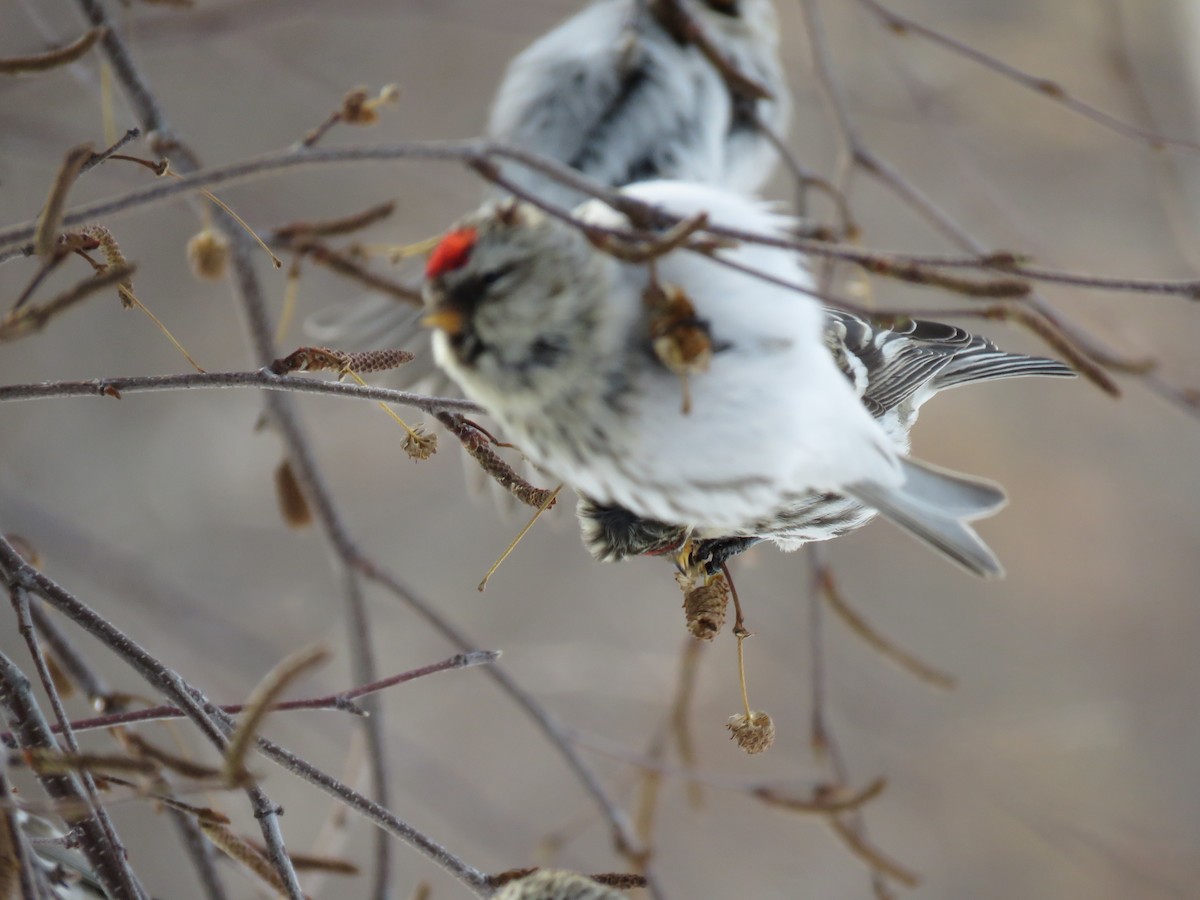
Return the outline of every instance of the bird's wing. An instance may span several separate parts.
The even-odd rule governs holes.
[[[916,407],[938,390],[1001,378],[1030,376],[1070,377],[1075,374],[1070,368],[1055,360],[1001,351],[989,340],[953,325],[925,320],[910,320],[885,328],[843,311],[827,309],[827,342],[843,370],[859,388],[864,402],[877,417],[912,398]],[[924,396],[914,397],[923,390]]]
[[[839,364],[859,389],[864,403],[876,417],[898,406],[927,384],[954,359],[955,355],[968,347],[973,339],[970,333],[951,325],[914,319],[891,328],[881,328],[860,317],[837,310],[827,310],[827,341]]]

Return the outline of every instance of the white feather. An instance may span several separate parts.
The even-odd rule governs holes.
[[[682,382],[662,367],[647,367],[638,383],[627,454],[607,464],[567,465],[561,476],[595,500],[620,504],[644,517],[666,521],[688,521],[728,535],[786,503],[786,498],[860,481],[893,486],[903,481],[890,440],[863,406],[823,345],[824,314],[811,296],[757,278],[687,251],[675,251],[655,263],[661,283],[681,288],[710,327],[715,345],[730,345],[715,354],[708,371],[688,377],[692,412],[682,412]],[[649,182],[629,187],[626,193],[683,217],[706,211],[713,223],[760,234],[784,236],[790,221],[762,204],[714,188],[670,182]],[[793,283],[804,277],[792,252],[745,243],[717,255],[755,270]],[[636,314],[650,278],[646,267],[612,263],[616,283],[608,294],[617,318],[626,321]],[[582,218],[600,224],[618,225],[623,217],[595,201],[577,211]],[[640,491],[620,469],[634,467],[642,480],[661,488],[653,493]]]

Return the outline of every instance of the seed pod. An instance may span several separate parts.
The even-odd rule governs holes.
[[[309,526],[313,519],[313,514],[289,460],[285,458],[278,465],[274,474],[278,504],[285,523],[294,530]]]
[[[730,731],[732,739],[747,753],[752,755],[765,751],[772,745],[775,735],[774,723],[767,713],[760,711],[751,711],[750,715],[740,714],[730,717],[726,726]]]
[[[723,575],[718,574],[707,583],[688,591],[684,600],[684,605],[688,631],[695,639],[710,641],[720,632],[724,624],[729,597],[729,583]]]
[[[189,240],[186,248],[187,258],[194,275],[198,278],[206,280],[216,280],[222,278],[226,272],[229,254],[229,241],[224,235],[209,228],[204,228]]]
[[[433,433],[425,433],[418,427],[410,431],[402,446],[407,455],[414,460],[424,460],[430,458],[437,450],[437,435]]]

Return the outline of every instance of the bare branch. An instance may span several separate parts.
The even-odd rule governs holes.
[[[105,28],[91,28],[76,40],[60,48],[43,53],[19,57],[0,58],[0,74],[15,75],[47,71],[68,65],[84,56],[105,33]]]
[[[1200,143],[1167,136],[1138,127],[1077,98],[1057,82],[1032,75],[1006,62],[910,18],[889,10],[876,0],[857,0],[882,21],[892,32],[899,35],[916,34],[958,55],[995,72],[1045,97],[1115,133],[1137,141],[1155,149],[1168,145],[1200,151]]]
[[[455,655],[439,662],[411,670],[339,693],[314,698],[276,703],[269,706],[270,712],[336,710],[358,715],[365,714],[353,701],[401,684],[436,673],[490,664],[500,657],[500,652],[477,650]],[[165,705],[136,710],[127,711],[72,721],[70,726],[77,732],[113,728],[186,717],[187,713],[175,706]],[[243,712],[247,707],[239,703],[216,707],[231,715]],[[0,732],[0,742],[12,748],[16,746],[13,734]],[[52,731],[59,732],[59,726],[52,726]]]
[[[484,412],[477,404],[462,399],[431,397],[393,389],[300,377],[275,375],[269,368],[244,372],[213,372],[155,376],[122,376],[81,381],[46,382],[29,384],[0,386],[0,402],[54,398],[89,396],[119,399],[126,394],[196,389],[231,388],[260,388],[270,391],[286,391],[352,397],[357,399],[388,402],[409,406],[434,414],[444,411],[479,413]]]

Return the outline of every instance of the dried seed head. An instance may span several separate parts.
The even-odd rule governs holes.
[[[673,373],[679,375],[695,374],[706,371],[711,361],[713,349],[708,323],[697,316],[694,304],[678,286],[670,286],[664,291],[652,285],[647,292],[647,302],[651,305],[652,313],[650,324],[651,338],[654,350],[661,362]]]
[[[732,715],[725,726],[730,730],[732,739],[748,754],[756,754],[765,751],[772,745],[775,735],[775,728],[771,717],[765,712],[752,710],[748,718],[745,714]]]
[[[415,460],[426,460],[435,453],[437,448],[437,435],[432,433],[424,434],[419,427],[410,431],[402,446],[408,456]]]
[[[369,100],[369,93],[367,87],[357,87],[346,94],[339,114],[344,123],[356,125],[372,125],[378,120],[378,115]]]
[[[284,358],[273,361],[270,367],[271,371],[280,376],[298,371],[335,371],[341,373],[349,370],[349,353],[328,348],[306,346],[299,348]]]
[[[127,261],[115,238],[107,227],[99,225],[92,225],[81,229],[81,233],[96,240],[106,260],[108,266],[114,268],[128,266]],[[139,305],[131,280],[127,279],[117,284],[118,294],[124,308],[129,309]]]
[[[691,406],[687,377],[708,371],[714,349],[709,323],[697,316],[693,303],[678,286],[668,286],[665,291],[653,281],[645,291],[644,301],[650,309],[650,335],[652,348],[659,361],[670,371],[683,381],[683,394],[682,413],[689,414]]]
[[[391,83],[382,87],[378,96],[379,103],[393,103],[398,101],[401,95],[401,91],[398,85]]]
[[[368,373],[386,371],[397,368],[412,361],[414,357],[413,353],[399,349],[362,350],[348,355],[345,366],[348,370],[360,373]]]
[[[495,896],[495,900],[626,900],[626,896],[583,875],[563,870],[540,870],[530,875],[508,883]]]
[[[288,526],[295,529],[307,527],[312,523],[313,513],[303,492],[289,460],[285,458],[277,467],[274,474],[277,499],[282,517]]]
[[[712,641],[723,627],[730,593],[728,580],[722,575],[718,574],[707,583],[688,591],[684,600],[684,605],[688,631],[697,640]]]
[[[203,228],[188,241],[186,251],[188,261],[195,276],[200,279],[213,280],[221,279],[226,273],[229,254],[229,241],[224,235],[210,228]]]

